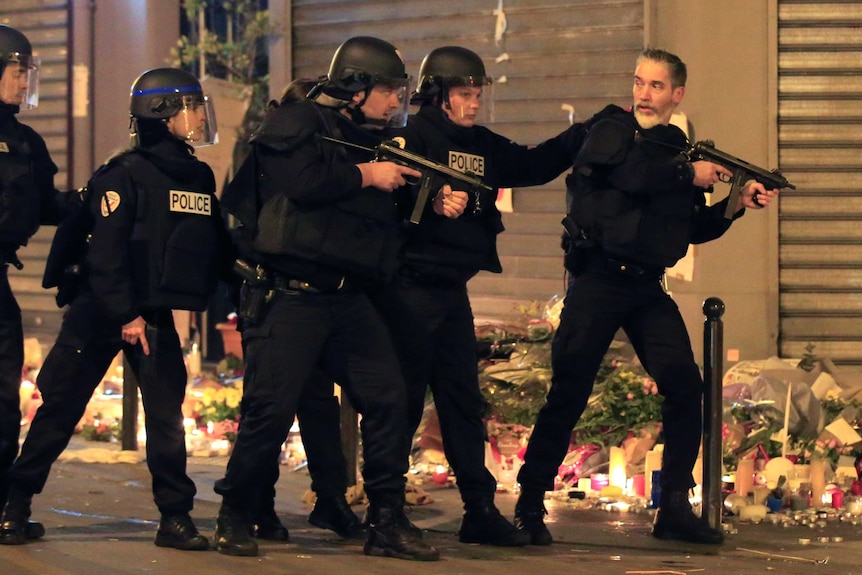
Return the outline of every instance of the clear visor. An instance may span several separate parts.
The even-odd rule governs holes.
[[[412,77],[395,79],[378,79],[373,89],[377,91],[383,95],[383,102],[370,102],[366,97],[366,103],[361,107],[369,124],[387,128],[401,128],[407,125]]]
[[[207,96],[191,95],[182,97],[183,106],[177,113],[168,120],[168,129],[177,137],[182,139],[195,148],[211,145],[218,143],[218,135],[215,111],[211,100]]]
[[[39,77],[40,63],[39,58],[26,54],[14,53],[5,58],[2,76],[0,80],[0,101],[7,104],[19,106],[21,110],[37,108],[39,98]]]
[[[459,79],[457,83],[453,82],[449,86],[448,108],[453,120],[459,120],[480,124],[486,124],[494,121],[494,85],[492,79],[487,77],[473,78],[473,77]]]

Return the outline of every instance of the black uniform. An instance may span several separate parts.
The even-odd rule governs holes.
[[[339,382],[362,418],[365,489],[372,503],[402,500],[409,446],[405,440],[405,388],[387,329],[362,288],[383,279],[393,271],[398,245],[397,223],[392,195],[373,188],[361,188],[361,174],[355,164],[369,160],[365,155],[352,156],[341,147],[320,141],[316,135],[330,135],[364,145],[375,145],[380,139],[334,110],[308,101],[284,105],[270,112],[252,144],[257,167],[256,185],[262,204],[260,229],[250,257],[267,268],[275,286],[259,320],[246,322],[243,332],[246,366],[242,417],[239,432],[224,478],[216,482],[215,489],[231,509],[250,509],[258,492],[271,488],[271,467],[293,421],[298,401],[316,368],[321,367]],[[270,210],[278,216],[266,220]]]
[[[62,219],[66,197],[54,188],[53,179],[58,170],[51,159],[43,139],[30,127],[20,123],[16,117],[20,107],[0,102],[0,506],[5,501],[8,487],[7,473],[17,454],[21,419],[19,390],[24,360],[23,333],[21,311],[12,293],[7,275],[9,264],[18,264],[16,249],[25,245],[41,224],[56,225]]]
[[[601,361],[619,327],[624,330],[648,373],[654,378],[664,399],[662,409],[665,443],[661,489],[683,493],[695,485],[691,473],[700,447],[703,381],[694,359],[686,327],[675,303],[659,283],[666,267],[671,266],[686,253],[689,244],[706,242],[720,237],[732,223],[723,218],[727,199],[707,208],[703,189],[692,186],[693,170],[678,154],[686,145],[686,137],[677,127],[660,125],[646,130],[639,127],[632,113],[613,106],[605,110],[610,116],[594,125],[576,159],[574,172],[568,177],[574,247],[567,256],[567,267],[573,275],[552,347],[553,385],[539,414],[518,479],[525,494],[552,490],[558,466],[568,450],[571,432],[587,403]]]
[[[146,455],[153,482],[154,501],[163,515],[191,511],[196,487],[186,473],[186,454],[181,407],[188,381],[179,340],[173,321],[171,309],[203,310],[214,288],[223,251],[229,244],[214,193],[214,178],[210,167],[196,159],[188,145],[168,134],[152,146],[134,148],[92,179],[90,208],[95,221],[86,259],[87,281],[67,312],[55,345],[49,354],[36,381],[45,402],[38,408],[20,455],[10,472],[11,493],[24,500],[43,489],[52,464],[65,448],[93,393],[116,354],[122,350],[137,378],[146,414]],[[144,355],[141,346],[125,343],[121,338],[122,326],[140,316],[144,317],[150,354]]]
[[[502,270],[496,247],[496,235],[503,231],[501,216],[495,205],[495,195],[488,194],[478,198],[472,197],[460,218],[452,219],[435,214],[429,202],[419,225],[405,223],[406,239],[395,280],[377,295],[376,300],[392,332],[408,387],[408,440],[412,439],[422,417],[426,391],[431,386],[439,419],[446,457],[455,473],[462,498],[467,503],[493,501],[497,483],[484,465],[484,402],[479,388],[474,324],[466,284],[480,269],[498,273]],[[549,181],[571,166],[573,154],[581,140],[582,129],[579,124],[532,149],[514,143],[482,126],[460,127],[451,122],[442,110],[432,105],[425,105],[409,119],[407,127],[398,133],[406,140],[406,147],[425,157],[461,170],[471,170],[492,188],[534,185]],[[409,217],[415,200],[412,196],[399,199],[403,221]]]

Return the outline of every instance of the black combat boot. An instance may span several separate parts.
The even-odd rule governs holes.
[[[403,506],[401,502],[382,505],[372,502],[368,509],[368,533],[364,548],[364,554],[369,555],[420,561],[435,561],[439,559],[439,551],[416,536],[405,526],[411,524],[404,514]]]
[[[655,518],[652,531],[653,536],[659,539],[683,541],[706,544],[721,544],[724,539],[723,533],[710,527],[705,521],[695,515],[689,502],[687,491],[671,491],[663,489],[660,498],[660,505]]]
[[[29,518],[31,514],[31,498],[9,497],[3,509],[2,516],[0,516],[0,544],[7,545],[21,545],[27,542],[28,538],[28,532]]]
[[[547,513],[543,503],[545,493],[523,490],[516,504],[514,516],[514,527],[529,534],[530,544],[544,546],[553,544],[553,537],[544,522],[544,517]]]
[[[254,520],[254,524],[252,528],[251,535],[260,539],[274,541],[289,542],[289,531],[280,520],[274,508],[267,506],[266,511],[260,510]]]
[[[251,526],[249,519],[246,513],[223,502],[218,513],[214,538],[214,545],[218,551],[223,554],[237,556],[258,556],[258,545],[252,538],[250,534]]]
[[[188,513],[182,512],[178,513],[162,513],[154,542],[156,546],[176,548],[182,550],[207,550],[209,546],[207,538],[200,534]]]
[[[492,501],[482,500],[465,504],[465,511],[459,532],[459,540],[463,543],[487,544],[496,546],[509,547],[528,545],[531,541],[531,535],[526,531],[520,530],[506,520],[501,514]]]
[[[344,539],[364,539],[366,534],[359,519],[349,506],[345,497],[341,496],[325,496],[317,498],[313,509],[308,517],[308,522],[316,527],[333,531]]]
[[[406,513],[402,513],[398,519],[400,522],[401,527],[409,531],[413,536],[421,539],[423,535],[422,529],[410,521],[410,520]],[[369,514],[369,506],[363,516],[361,523],[362,528],[366,534],[370,523]],[[406,503],[402,501],[402,506],[406,511],[411,509]]]
[[[26,536],[28,540],[40,539],[44,536],[46,532],[43,524],[40,522],[30,520],[27,524],[26,532]]]

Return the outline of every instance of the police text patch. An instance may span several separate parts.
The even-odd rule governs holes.
[[[103,217],[107,217],[116,211],[120,204],[120,195],[115,191],[107,191],[103,197],[101,202],[100,209],[101,214]]]
[[[169,207],[170,211],[175,212],[190,213],[204,215],[212,215],[212,208],[211,197],[209,194],[185,191],[170,190],[170,202]]]
[[[449,167],[457,170],[461,172],[468,172],[478,176],[485,176],[485,157],[451,150],[449,152]]]

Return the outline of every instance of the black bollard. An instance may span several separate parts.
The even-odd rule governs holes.
[[[137,451],[138,447],[137,436],[138,402],[138,384],[137,379],[124,354],[123,361],[123,389],[122,412],[121,443],[122,450],[127,451]]]
[[[721,530],[722,508],[721,486],[722,462],[722,418],[723,324],[721,318],[726,308],[721,298],[711,297],[705,300],[702,308],[705,316],[703,353],[704,357],[704,376],[705,390],[703,404],[703,451],[704,455],[702,489],[702,518],[714,529]]]
[[[347,473],[347,482],[348,486],[357,485],[358,478],[359,458],[359,433],[357,413],[349,401],[342,388],[341,399],[341,407],[340,414],[342,451],[346,461]]]

